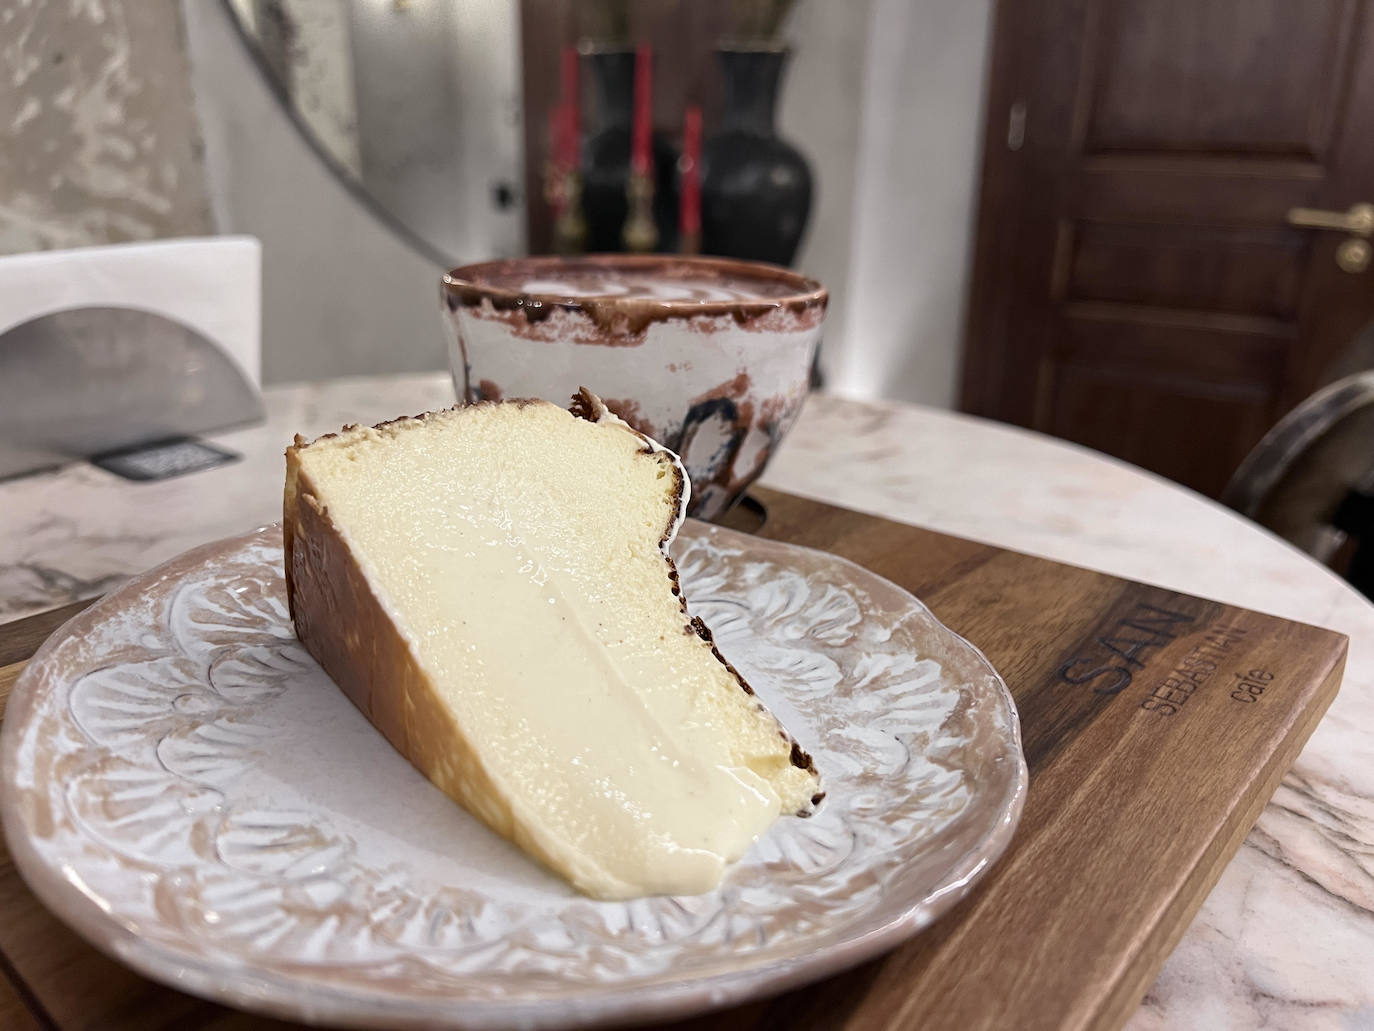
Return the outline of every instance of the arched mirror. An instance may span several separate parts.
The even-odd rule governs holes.
[[[485,256],[519,254],[525,250],[526,227],[518,4],[503,0],[224,0],[274,91],[315,148],[352,190],[426,255],[445,266]]]

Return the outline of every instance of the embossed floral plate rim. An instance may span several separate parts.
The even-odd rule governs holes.
[[[895,600],[937,642],[934,653],[969,675],[958,687],[959,711],[942,716],[941,733],[961,720],[967,746],[980,753],[988,783],[934,834],[900,842],[908,848],[936,841],[940,854],[907,851],[878,870],[880,908],[870,903],[829,942],[822,931],[746,953],[724,949],[705,972],[666,972],[587,987],[476,997],[397,982],[384,989],[313,977],[323,966],[275,962],[206,949],[206,941],[164,941],[89,886],[75,869],[40,847],[33,816],[42,809],[21,782],[20,742],[48,690],[72,690],[62,686],[63,656],[88,636],[163,592],[175,595],[196,570],[228,568],[254,547],[279,547],[278,527],[202,546],[140,576],[69,621],[39,649],[13,690],[0,744],[0,814],[15,863],[42,902],[93,944],[146,976],[187,991],[248,1009],[315,1022],[368,1027],[542,1028],[605,1025],[679,1017],[768,995],[841,971],[900,944],[954,905],[1005,850],[1018,822],[1028,783],[1015,704],[1004,683],[981,652],[935,619],[923,604],[895,584],[839,556],[688,522],[684,583],[693,598],[692,550],[700,544],[717,563],[783,571],[849,584],[878,611]],[[888,879],[900,888],[909,871],[917,869],[919,895],[895,891],[888,908]],[[734,658],[729,638],[708,615],[727,658]],[[741,598],[725,594],[722,622],[731,623],[730,604],[741,609]],[[88,662],[84,674],[68,670],[72,683],[93,672]],[[892,628],[879,627],[875,641],[891,638]],[[107,847],[103,841],[83,842],[83,848]],[[942,691],[947,670],[936,665]],[[710,561],[698,578],[710,581]],[[850,697],[869,700],[861,691],[850,690]],[[782,821],[791,828],[813,821]],[[948,755],[935,748],[936,765]],[[259,574],[280,578],[274,567]],[[865,769],[858,781],[874,780]],[[845,870],[849,852],[837,862]],[[697,949],[710,955],[710,942]]]

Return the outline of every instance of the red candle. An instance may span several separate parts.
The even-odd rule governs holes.
[[[580,134],[580,109],[578,87],[578,54],[576,48],[569,46],[562,50],[561,69],[562,92],[561,105],[564,110],[559,158],[566,168],[575,169],[579,166]]]
[[[636,47],[635,67],[634,108],[631,161],[632,173],[648,177],[652,175],[652,149],[651,144],[652,122],[652,50],[648,44],[642,43]]]
[[[701,108],[692,104],[686,108],[685,115],[680,170],[681,174],[680,231],[685,238],[699,233],[701,224],[700,195],[700,159],[702,135]]]
[[[549,158],[546,163],[544,191],[546,199],[556,220],[564,209],[563,184],[564,173],[563,156],[566,133],[566,117],[564,107],[560,103],[549,110]]]

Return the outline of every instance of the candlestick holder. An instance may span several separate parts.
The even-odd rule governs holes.
[[[653,202],[655,189],[653,180],[649,174],[643,171],[632,170],[627,181],[626,190],[628,213],[622,232],[624,247],[631,252],[645,253],[656,251],[659,241],[659,231],[654,219]]]
[[[556,214],[553,229],[553,248],[555,253],[566,255],[585,253],[588,235],[588,224],[582,207],[582,187],[581,176],[575,168],[565,168],[560,177],[559,196],[560,204],[555,208]]]
[[[588,225],[587,250],[594,253],[619,251],[623,246],[624,227],[630,216],[628,201],[632,143],[632,107],[634,84],[634,51],[622,49],[598,49],[595,43],[584,44],[585,65],[599,93],[598,120],[583,149],[583,181],[582,206]],[[678,150],[668,133],[656,131],[651,136],[652,215],[658,234],[656,249],[666,252],[677,250],[678,207],[677,170]]]

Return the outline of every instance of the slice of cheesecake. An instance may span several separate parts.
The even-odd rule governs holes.
[[[541,400],[476,404],[364,428],[355,426],[288,449],[284,515],[286,577],[291,614],[301,641],[343,691],[394,746],[450,797],[590,896],[605,898],[708,892],[779,814],[808,814],[821,797],[814,765],[713,647],[707,628],[689,617],[667,549],[683,518],[690,486],[677,456],[627,426],[584,390],[569,412]]]

